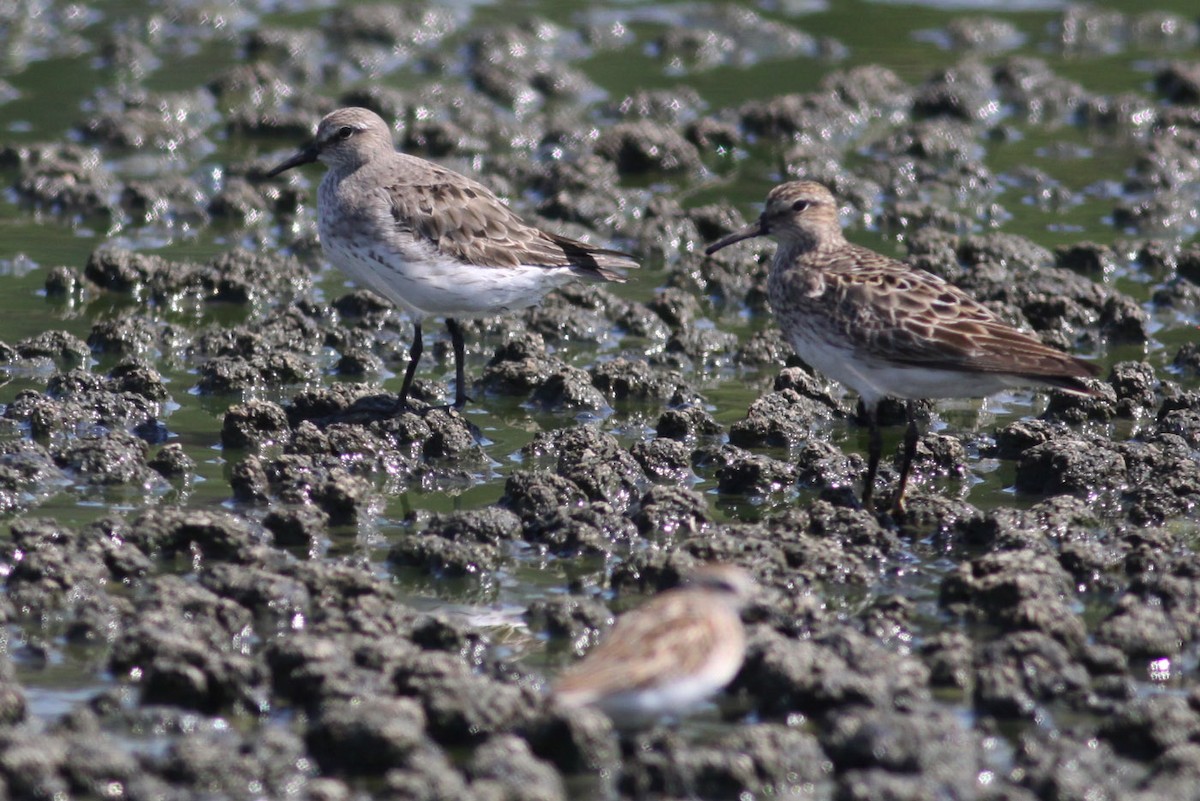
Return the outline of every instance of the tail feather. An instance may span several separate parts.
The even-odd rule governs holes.
[[[640,264],[631,255],[618,250],[596,247],[565,237],[550,235],[553,240],[563,251],[575,272],[582,277],[613,282],[624,282],[627,278],[619,271],[639,268]]]
[[[1061,366],[1069,368],[1071,372],[1027,374],[1023,377],[1035,382],[1081,396],[1097,397],[1103,394],[1087,384],[1087,379],[1094,379],[1100,374],[1100,366],[1074,357],[1067,357],[1068,361]]]

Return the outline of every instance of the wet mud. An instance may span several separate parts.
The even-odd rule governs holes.
[[[649,41],[599,12],[564,21],[478,22],[468,10],[417,4],[318,10],[276,23],[259,9],[234,11],[227,27],[208,24],[204,4],[171,4],[170,24],[110,25],[91,56],[129,80],[94,90],[67,139],[7,143],[0,152],[10,202],[30,219],[79,220],[171,238],[196,229],[224,232],[215,257],[189,260],[110,240],[79,264],[45,265],[44,295],[85,315],[84,335],[53,327],[0,345],[7,377],[0,448],[0,577],[8,646],[0,652],[0,790],[9,797],[522,799],[607,798],[1192,798],[1200,770],[1200,572],[1195,551],[1200,483],[1200,353],[1192,339],[1200,304],[1195,185],[1200,184],[1200,29],[1192,18],[1074,6],[1055,13],[1040,41],[1062,55],[1168,53],[1143,91],[1101,92],[1014,48],[1023,34],[1007,20],[964,16],[931,33],[955,58],[914,82],[879,64],[844,66],[847,44],[804,32],[804,19],[712,6]],[[748,153],[755,187],[798,175],[828,183],[842,200],[849,230],[900,232],[910,261],[953,282],[1049,344],[1100,360],[1104,387],[1094,399],[1055,393],[994,425],[931,405],[918,453],[907,513],[897,520],[859,506],[865,424],[853,398],[801,365],[769,320],[765,285],[772,244],[752,244],[703,257],[703,245],[747,222],[748,201],[688,195],[736,172],[728,153]],[[530,221],[626,249],[644,262],[628,288],[571,286],[521,315],[465,322],[474,413],[446,409],[453,356],[439,331],[405,410],[394,403],[412,323],[377,297],[326,275],[315,236],[315,176],[266,181],[264,170],[327,110],[363,104],[396,121],[399,147],[481,176]],[[714,706],[683,725],[622,734],[599,712],[557,710],[546,698],[547,679],[597,641],[614,615],[707,561],[735,562],[754,574],[760,590],[744,613],[750,638],[745,667]],[[1032,166],[997,171],[987,155],[998,142],[1061,131],[1124,142],[1129,170],[1109,177],[1113,240],[1048,246],[1004,230],[1004,201],[1067,209],[1085,201],[1079,190]],[[817,64],[825,77],[801,91],[713,106],[696,91],[656,89],[612,97],[588,76],[588,59],[645,51],[674,74],[695,75],[772,60]],[[22,52],[66,56],[89,49],[87,7],[50,4],[38,23],[3,35]],[[189,88],[163,92],[147,81],[184,41],[236,54]],[[197,404],[217,413],[202,441],[224,461],[215,503],[188,503],[204,459],[175,421]],[[38,704],[51,671],[68,663],[86,691],[50,711]],[[100,510],[84,523],[56,519],[52,501],[67,493]],[[880,480],[894,485],[901,410],[897,406]],[[214,146],[232,154],[217,181],[200,178]],[[510,452],[494,445],[508,427],[528,433]],[[441,76],[409,90],[386,75]],[[729,405],[728,384],[753,396]]]

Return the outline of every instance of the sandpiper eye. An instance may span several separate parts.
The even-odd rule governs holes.
[[[354,134],[354,129],[349,126],[343,126],[337,130],[337,138],[344,140],[348,139]]]
[[[800,212],[804,210],[809,206],[809,202],[805,200],[796,200],[792,205],[792,211]]]

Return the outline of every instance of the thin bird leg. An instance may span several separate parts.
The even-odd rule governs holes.
[[[445,321],[447,329],[451,336],[455,359],[455,373],[456,377],[455,398],[453,408],[460,409],[464,407],[470,399],[466,392],[465,369],[464,365],[465,357],[465,344],[461,328],[457,320],[447,317]]]
[[[908,419],[908,426],[906,431],[899,483],[892,514],[904,514],[904,496],[919,438],[919,431],[916,416],[916,403],[909,399],[906,403],[906,412]]]
[[[422,328],[419,321],[414,321],[414,338],[409,351],[409,359],[399,396],[399,407],[407,407],[407,399],[414,377],[416,369],[423,351]]]
[[[878,414],[878,406],[874,405],[866,409],[869,424],[868,449],[868,465],[863,489],[862,502],[864,508],[871,510],[875,479],[882,451],[882,435],[880,429]]]

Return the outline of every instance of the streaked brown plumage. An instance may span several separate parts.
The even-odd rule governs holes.
[[[465,406],[464,341],[457,319],[500,314],[536,304],[548,291],[578,278],[623,282],[621,270],[639,266],[629,255],[544,232],[524,222],[482,184],[439,165],[395,151],[389,127],[378,115],[364,108],[342,108],[322,118],[312,142],[268,172],[268,177],[320,159],[329,168],[318,190],[319,228],[322,247],[332,263],[360,284],[379,293],[414,317],[415,334],[399,399],[405,405],[422,349],[422,321],[429,316],[444,316],[454,346],[456,370],[455,408]]]
[[[682,712],[723,688],[736,675],[744,657],[745,637],[738,610],[752,591],[753,582],[745,572],[733,566],[711,565],[697,569],[683,587],[660,594],[642,606],[621,616],[602,642],[560,676],[552,688],[556,701],[565,706],[595,705],[621,725],[637,725]]]
[[[769,193],[763,214],[756,221],[707,247],[709,254],[740,240],[767,235],[779,242],[768,282],[769,301],[785,335],[806,363],[860,393],[870,421],[870,442],[863,502],[870,504],[881,447],[876,407],[885,395],[908,400],[909,423],[895,504],[900,510],[919,433],[911,400],[927,398],[984,397],[1007,387],[1027,385],[1051,386],[1082,395],[1096,394],[1082,379],[1096,375],[1096,366],[1045,345],[999,319],[993,312],[941,278],[847,241],[841,232],[836,201],[827,188],[810,180],[780,184]]]

